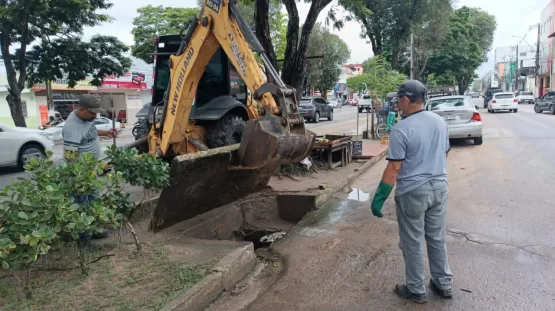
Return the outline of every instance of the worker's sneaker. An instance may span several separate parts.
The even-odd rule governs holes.
[[[414,302],[421,304],[426,303],[428,299],[427,294],[416,294],[409,291],[408,287],[404,284],[396,284],[394,292],[401,298],[412,300]]]
[[[453,293],[451,288],[443,290],[438,287],[433,280],[434,279],[430,279],[430,287],[434,293],[443,298],[451,298],[453,297]]]

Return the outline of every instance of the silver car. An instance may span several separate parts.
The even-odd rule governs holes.
[[[460,95],[462,96],[445,96],[432,98],[426,102],[425,109],[436,113],[444,119],[448,126],[449,136],[450,139],[473,139],[475,145],[481,145],[483,141],[482,138],[482,120],[476,106],[473,105],[470,98]]]

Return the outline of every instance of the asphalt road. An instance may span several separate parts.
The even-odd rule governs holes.
[[[454,143],[448,159],[448,174],[450,190],[447,221],[450,263],[455,277],[454,300],[444,300],[432,295],[427,305],[419,305],[398,298],[393,292],[394,284],[404,282],[403,260],[398,245],[398,232],[393,198],[389,198],[384,207],[384,218],[378,219],[371,215],[368,200],[372,197],[386,164],[384,159],[355,181],[351,193],[340,194],[329,204],[323,216],[306,220],[304,225],[275,246],[283,258],[284,271],[276,282],[250,306],[249,310],[339,310],[555,310],[555,212],[550,194],[555,185],[555,168],[553,157],[555,153],[555,115],[534,113],[531,105],[520,105],[518,113],[488,113],[480,108],[484,125],[484,144],[476,147],[470,141]]]
[[[351,106],[334,109],[334,118],[331,122],[324,118],[318,123],[306,123],[306,128],[314,132],[318,135],[334,134],[343,135],[341,134],[352,135],[357,135],[357,116],[358,112],[356,107],[352,107]],[[366,128],[368,122],[368,127],[371,128],[371,114],[370,114],[364,112],[359,114],[358,132],[360,136]]]

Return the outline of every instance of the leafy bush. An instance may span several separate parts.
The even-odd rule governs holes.
[[[115,172],[108,174],[106,178],[98,178],[104,172],[105,164],[97,161],[91,154],[85,153],[76,158],[66,154],[70,161],[54,166],[52,161],[47,159],[32,159],[25,168],[29,175],[28,179],[21,178],[4,189],[0,194],[7,199],[0,204],[0,264],[3,269],[12,271],[25,270],[41,256],[62,244],[62,240],[71,239],[81,246],[83,240],[110,227],[114,228],[123,225],[132,233],[138,250],[142,250],[138,238],[129,220],[136,206],[129,194],[123,191],[124,180],[135,186],[142,186],[148,190],[159,190],[169,185],[169,165],[161,160],[149,155],[138,156],[136,150],[112,147],[109,153]],[[81,268],[83,273],[87,273],[87,265],[83,253],[84,249],[79,247]],[[29,289],[23,279],[21,282],[25,289]]]
[[[107,151],[107,154],[110,159],[110,163],[113,165],[115,170],[122,173],[125,180],[133,186],[141,186],[148,190],[159,190],[168,186],[170,181],[169,176],[169,165],[161,159],[148,154],[143,154],[139,156],[136,149],[128,149],[121,147],[110,146]]]

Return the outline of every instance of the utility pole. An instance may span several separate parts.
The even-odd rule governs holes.
[[[413,80],[415,79],[415,64],[414,55],[414,38],[413,33],[411,30],[410,41],[410,79]]]
[[[54,104],[53,102],[52,85],[52,81],[48,79],[46,82],[46,88],[47,102],[48,112],[50,113],[51,110],[55,110]]]
[[[540,25],[539,23],[536,25],[537,29],[537,37],[536,56],[536,60],[535,68],[536,66],[535,75],[536,79],[535,80],[535,85],[537,88],[539,81],[539,71],[540,65],[539,60],[540,54]],[[539,97],[542,94],[538,94]]]
[[[519,71],[519,56],[518,43],[516,46],[516,58],[515,75],[515,88],[514,90],[515,92],[518,91],[518,87]]]

